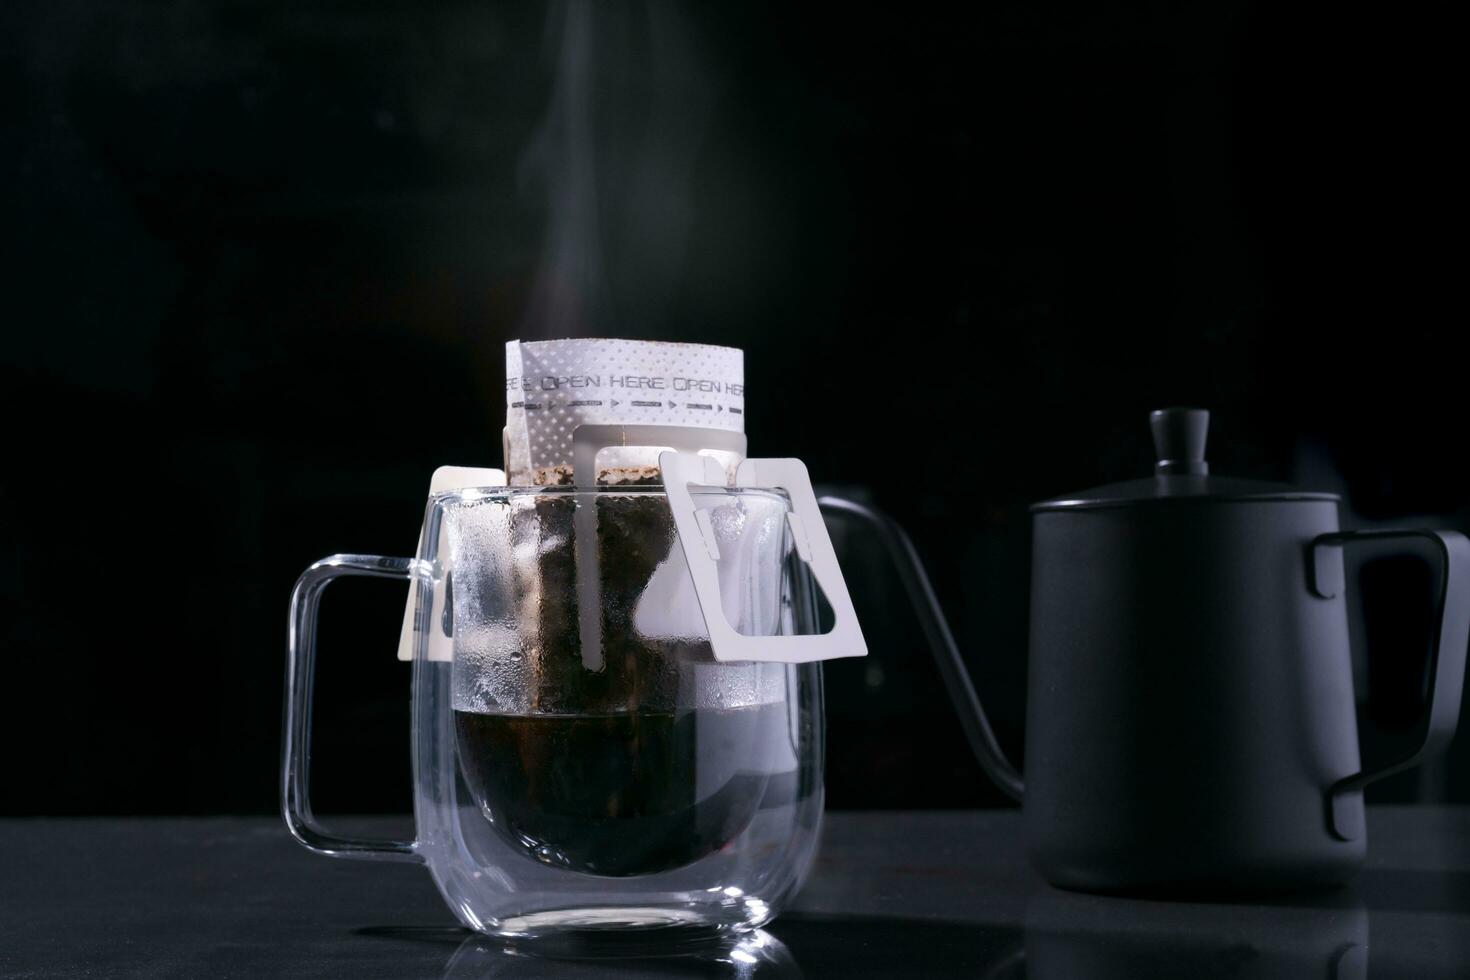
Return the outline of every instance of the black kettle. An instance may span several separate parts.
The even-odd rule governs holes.
[[[1366,846],[1362,791],[1365,784],[1418,763],[1446,746],[1457,726],[1470,628],[1470,541],[1454,530],[1339,531],[1338,497],[1279,484],[1211,477],[1204,456],[1208,412],[1173,408],[1150,416],[1158,459],[1155,475],[1034,504],[1025,785],[1000,751],[912,545],[897,526],[869,512],[897,560],[981,765],[1002,789],[1023,803],[1029,854],[1038,871],[1054,885],[1090,891],[1209,895],[1296,888],[1342,881],[1363,861]],[[1428,540],[1439,558],[1426,709],[1411,750],[1391,764],[1365,771],[1359,761],[1343,563],[1345,545],[1386,539]],[[827,501],[831,509],[852,510],[848,501]]]

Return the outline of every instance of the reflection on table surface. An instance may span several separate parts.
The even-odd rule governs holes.
[[[760,978],[811,977],[964,976],[989,980],[1184,977],[1280,978],[1323,977],[1333,980],[1365,980],[1369,977],[1463,977],[1469,961],[1459,958],[1470,943],[1462,882],[1437,888],[1459,904],[1432,912],[1429,886],[1408,893],[1409,880],[1367,873],[1363,882],[1335,890],[1250,903],[1167,902],[1067,893],[1036,882],[1027,891],[1018,917],[979,921],[954,908],[949,918],[929,918],[918,908],[914,916],[829,914],[794,911],[764,930],[699,946],[665,948],[649,943],[578,949],[504,943],[468,934],[449,957],[443,974],[445,978],[624,976]],[[1372,959],[1373,923],[1384,921],[1380,960]],[[1419,896],[1412,913],[1394,907],[1393,897]]]
[[[0,829],[0,862],[7,885],[0,889],[0,974],[54,977],[186,975],[354,977],[961,977],[1000,980],[1055,977],[1424,978],[1470,977],[1470,807],[1369,809],[1369,866],[1347,887],[1262,901],[1162,902],[1061,892],[1042,883],[1026,866],[1018,812],[832,813],[813,873],[792,907],[763,930],[720,943],[673,947],[635,936],[573,948],[531,943],[501,944],[458,928],[423,868],[322,861],[292,843],[276,818],[6,821]],[[359,830],[373,837],[390,825],[370,819]]]

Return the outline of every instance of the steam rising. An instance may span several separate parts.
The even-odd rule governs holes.
[[[547,224],[521,334],[524,339],[590,336],[649,336],[669,332],[670,307],[693,220],[692,169],[711,100],[684,14],[669,2],[620,3],[567,0],[552,7],[548,17],[546,51],[555,68],[548,111],[521,160],[521,184],[543,196]]]

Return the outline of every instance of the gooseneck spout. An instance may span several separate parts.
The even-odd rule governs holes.
[[[817,500],[823,512],[852,516],[871,527],[892,559],[922,626],[926,639],[953,703],[973,752],[982,769],[998,788],[1014,800],[1021,801],[1023,794],[1023,779],[1006,758],[996,739],[919,556],[906,532],[891,518],[877,509],[843,498],[825,495]]]

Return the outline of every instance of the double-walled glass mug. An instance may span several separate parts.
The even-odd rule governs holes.
[[[315,563],[301,576],[292,595],[282,805],[291,833],[306,847],[326,855],[424,863],[457,918],[467,927],[501,937],[533,937],[584,930],[748,931],[771,920],[800,886],[813,857],[823,806],[824,723],[820,664],[716,660],[666,494],[661,487],[597,488],[488,487],[437,494],[430,499],[418,554],[414,559],[337,555]],[[412,749],[416,839],[405,841],[354,839],[321,828],[307,796],[316,609],[324,586],[344,574],[404,578],[413,583]],[[794,538],[789,495],[773,490],[692,487],[690,495],[710,544],[726,621],[745,638],[817,633],[817,591]]]

